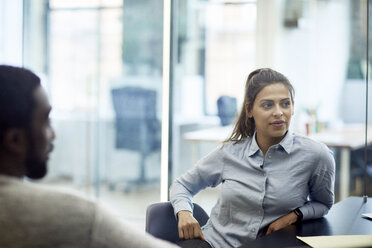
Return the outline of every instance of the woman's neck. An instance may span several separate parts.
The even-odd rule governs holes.
[[[259,147],[263,153],[264,157],[265,157],[267,152],[270,147],[274,145],[279,144],[284,137],[285,135],[281,137],[260,137],[256,132],[256,141]]]

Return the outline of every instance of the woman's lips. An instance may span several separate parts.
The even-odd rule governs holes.
[[[278,127],[279,128],[284,126],[285,122],[283,121],[278,121],[270,123],[270,125],[275,126],[273,127]]]

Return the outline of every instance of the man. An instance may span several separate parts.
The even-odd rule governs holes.
[[[32,179],[41,179],[47,174],[47,162],[53,147],[52,143],[55,138],[55,133],[50,123],[49,114],[51,108],[46,94],[40,84],[40,79],[29,70],[15,67],[0,65],[0,247],[144,247],[176,247],[171,244],[154,238],[147,234],[135,230],[118,220],[92,201],[69,194],[52,190],[42,186],[22,181],[25,176]]]

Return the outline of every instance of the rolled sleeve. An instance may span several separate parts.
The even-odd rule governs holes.
[[[222,179],[223,163],[221,157],[221,153],[223,153],[223,147],[219,147],[202,159],[198,161],[196,165],[174,181],[170,189],[170,200],[172,205],[174,209],[175,217],[179,211],[186,210],[192,212],[193,208],[192,200],[193,196],[203,189],[207,187],[214,187],[221,183]]]
[[[334,193],[335,171],[335,161],[332,152],[323,144],[319,153],[319,158],[316,169],[315,169],[309,184],[310,188],[309,197],[309,201],[305,203],[305,205],[299,208],[303,214],[303,220],[319,218],[327,214],[329,210],[332,206],[334,202]]]

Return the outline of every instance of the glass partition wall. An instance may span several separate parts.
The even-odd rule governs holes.
[[[343,199],[347,195],[363,195],[363,180],[365,124],[372,125],[371,86],[369,81],[368,111],[366,107],[367,39],[367,0],[322,0],[192,0],[186,1],[172,0],[171,65],[171,113],[169,182],[192,167],[197,160],[219,145],[219,141],[229,134],[234,117],[241,108],[246,77],[254,68],[271,67],[288,76],[296,89],[295,112],[292,123],[292,130],[328,142],[336,158],[336,201]],[[49,175],[40,182],[52,186],[70,187],[79,190],[86,196],[95,198],[144,231],[146,205],[160,200],[160,149],[162,105],[163,0],[115,0],[111,1],[93,0],[28,0],[2,0],[0,4],[0,63],[23,65],[39,74],[53,104],[52,119],[57,135],[49,166]],[[199,193],[194,199],[210,212],[219,194],[219,187]],[[372,160],[371,137],[367,138],[367,194],[371,196]],[[229,118],[224,117],[217,104],[221,96],[233,98]],[[371,59],[371,25],[369,25],[369,62]],[[345,139],[354,143],[341,146],[340,142]],[[333,137],[335,144],[323,137]],[[368,137],[372,132],[369,127]]]
[[[25,20],[25,57],[24,64],[43,76],[53,106],[52,119],[57,135],[55,146],[49,165],[49,174],[41,183],[77,189],[89,197],[96,198],[124,218],[144,229],[144,217],[146,208],[150,203],[160,201],[160,156],[162,80],[162,21],[163,2],[159,0],[125,0],[105,1],[95,0],[63,1],[57,0],[33,0],[24,2]]]
[[[372,187],[372,145],[368,138],[372,136],[372,85],[371,81],[372,75],[372,40],[371,36],[372,34],[372,4],[371,0],[367,0],[368,7],[365,11],[367,27],[366,38],[367,47],[366,60],[366,67],[368,70],[366,76],[366,115],[365,120],[366,126],[365,137],[364,170],[363,172],[364,176],[362,186],[363,184],[363,195],[371,197],[372,193],[371,191]]]
[[[195,0],[185,2],[175,0],[173,20],[174,26],[173,39],[174,96],[173,105],[174,109],[173,136],[174,145],[173,162],[173,178],[177,177],[193,166],[196,161],[220,145],[221,141],[231,133],[233,121],[226,127],[222,116],[218,116],[218,97],[229,96],[236,99],[235,113],[239,112],[243,99],[245,81],[249,73],[256,68],[270,67],[286,75],[296,89],[295,110],[291,125],[292,131],[309,136],[327,144],[333,150],[336,161],[336,202],[350,195],[362,195],[362,169],[364,145],[366,109],[366,63],[367,1],[332,0],[328,1],[307,0],[299,1],[294,0],[256,1],[238,0],[234,1],[214,0],[205,1]],[[218,187],[198,194],[195,200],[209,211],[216,201],[218,194]],[[368,150],[367,160],[372,161],[371,150]],[[371,113],[366,121],[371,124]],[[372,98],[369,94],[369,107]],[[371,136],[367,142],[372,143]],[[370,183],[372,172],[368,177]]]

